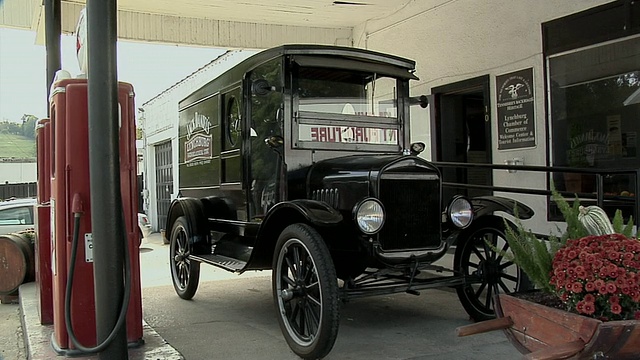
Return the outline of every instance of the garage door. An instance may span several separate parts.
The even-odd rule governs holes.
[[[164,229],[166,225],[166,221],[167,215],[171,201],[171,195],[173,192],[172,145],[170,140],[166,142],[155,146],[156,183],[157,212],[158,220],[158,225],[160,229]]]

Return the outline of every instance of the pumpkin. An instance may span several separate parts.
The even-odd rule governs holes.
[[[592,206],[580,206],[579,209],[578,219],[591,235],[602,235],[613,234],[615,232],[608,216],[603,209],[594,205]]]

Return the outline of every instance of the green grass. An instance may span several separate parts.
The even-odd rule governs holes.
[[[34,139],[30,139],[20,135],[0,133],[0,158],[36,158],[36,145]]]

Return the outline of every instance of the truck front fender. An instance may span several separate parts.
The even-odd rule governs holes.
[[[479,197],[475,197],[471,199],[475,217],[477,218],[482,216],[491,214],[496,211],[501,211],[509,214],[515,216],[517,210],[517,216],[521,219],[527,219],[532,218],[535,212],[532,208],[516,200],[498,196],[481,196]]]
[[[315,227],[326,227],[339,224],[343,219],[341,213],[324,202],[312,200],[299,199],[299,200],[288,201],[279,203],[269,210],[267,215],[261,225],[258,234],[258,240],[247,265],[247,269],[270,269],[272,265],[272,260],[276,243],[281,232],[289,225],[296,223],[307,223]]]

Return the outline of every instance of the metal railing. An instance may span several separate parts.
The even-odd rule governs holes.
[[[593,176],[595,180],[593,192],[574,192],[565,190],[558,190],[559,193],[568,198],[575,198],[576,196],[582,200],[590,201],[603,208],[619,204],[625,206],[632,206],[634,219],[638,219],[640,212],[640,204],[637,199],[640,192],[640,169],[633,170],[623,169],[590,169],[566,167],[557,167],[522,165],[485,164],[475,163],[442,162],[431,162],[441,170],[445,168],[464,169],[471,169],[504,170],[512,173],[517,172],[523,172],[544,173],[546,177],[545,189],[537,189],[507,186],[484,185],[443,181],[443,187],[463,189],[472,189],[519,194],[551,196],[550,184],[554,174],[576,174]],[[605,192],[605,184],[607,179],[617,176],[628,176],[633,183],[634,196],[625,196],[613,195]],[[558,189],[557,183],[554,179],[554,187]],[[549,213],[546,218],[549,220]]]

